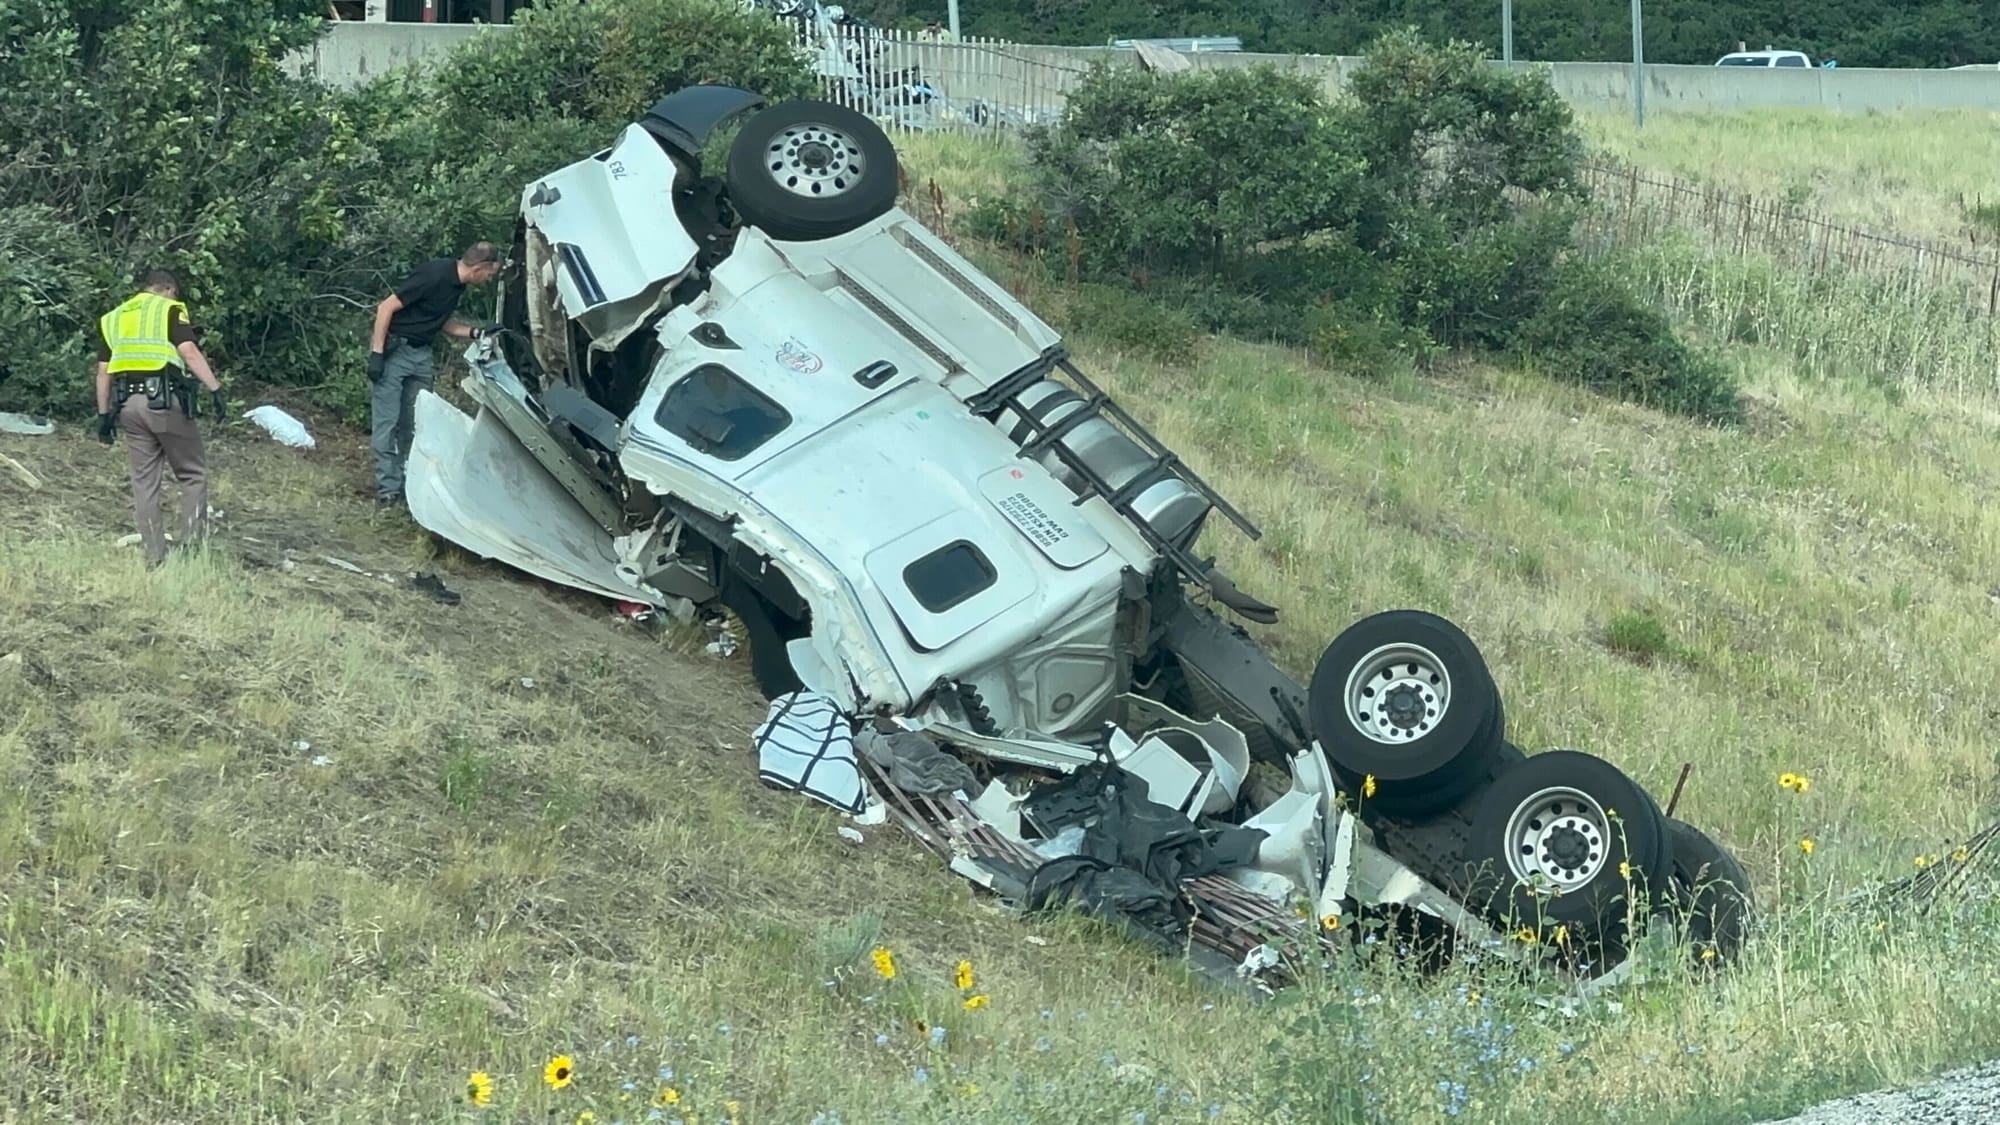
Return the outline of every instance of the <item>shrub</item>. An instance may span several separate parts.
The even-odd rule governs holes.
[[[1100,63],[1069,97],[1060,127],[1030,133],[1030,160],[1037,174],[1037,199],[1058,231],[1073,221],[1092,260],[1113,269],[1162,269],[1229,273],[1260,247],[1343,225],[1355,209],[1363,165],[1345,151],[1338,120],[1321,101],[1315,83],[1262,66],[1248,70],[1206,70],[1176,77],[1112,69]]]
[[[1030,188],[979,208],[973,228],[1044,260],[1063,257],[1082,278],[1141,291],[1180,307],[1199,327],[1309,347],[1336,365],[1371,371],[1440,346],[1533,356],[1565,377],[1663,409],[1728,418],[1735,398],[1719,370],[1677,342],[1668,323],[1619,286],[1566,264],[1586,196],[1579,172],[1584,148],[1570,111],[1543,75],[1488,68],[1472,45],[1430,45],[1410,31],[1377,40],[1341,98],[1329,103],[1314,82],[1267,67],[1212,69],[1169,75],[1097,66],[1071,94],[1059,125],[1029,133]]]
[[[1675,336],[1664,314],[1640,301],[1613,265],[1571,259],[1559,265],[1556,282],[1511,336],[1511,348],[1518,359],[1551,377],[1659,409],[1716,421],[1733,421],[1741,418],[1741,402],[1725,371],[1715,361],[1692,350]]]
[[[20,0],[0,7],[0,84],[10,99],[0,127],[0,326],[13,346],[0,366],[0,407],[77,414],[90,411],[88,328],[151,267],[176,271],[207,350],[224,375],[303,385],[355,414],[361,410],[366,322],[373,303],[411,265],[479,238],[508,239],[520,190],[528,178],[607,146],[627,120],[676,87],[702,81],[730,81],[782,99],[809,91],[809,76],[782,25],[725,0],[553,0],[523,13],[515,32],[474,38],[428,72],[406,69],[344,94],[282,72],[277,61],[312,42],[324,27],[324,0],[133,0],[108,7],[79,0]]]

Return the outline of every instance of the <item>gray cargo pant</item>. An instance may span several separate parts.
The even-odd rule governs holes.
[[[371,446],[375,459],[375,488],[378,499],[392,500],[402,497],[406,462],[413,438],[414,406],[419,391],[429,389],[433,382],[433,358],[431,346],[398,341],[392,338],[386,353],[382,379],[371,388]]]
[[[149,410],[145,393],[130,395],[118,410],[117,425],[123,434],[130,462],[134,506],[147,564],[154,567],[164,561],[167,551],[161,508],[163,470],[170,470],[181,489],[181,544],[192,545],[207,531],[207,484],[204,446],[194,421],[177,406],[164,410]]]

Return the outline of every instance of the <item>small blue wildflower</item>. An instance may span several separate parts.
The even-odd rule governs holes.
[[[927,1084],[930,1077],[928,1070],[923,1067],[917,1067],[914,1072],[913,1079],[918,1085]]]
[[[726,1038],[733,1036],[733,1028],[729,1023],[720,1024],[718,1030],[721,1035]]]
[[[943,1045],[947,1034],[947,1029],[941,1025],[932,1027],[930,1034],[930,1039],[931,1043],[934,1047]]]
[[[621,1089],[626,1092],[634,1092],[637,1088],[636,1083],[630,1081],[626,1081],[621,1084]]]
[[[1053,1011],[1048,1009],[1043,1009],[1040,1013],[1041,1018],[1045,1020],[1053,1019],[1054,1015]]]
[[[887,1046],[889,1042],[889,1036],[885,1033],[879,1033],[875,1038],[875,1042],[877,1046]]]
[[[627,1048],[635,1048],[639,1046],[641,1042],[640,1036],[635,1035],[628,1035],[626,1042]]]
[[[1212,1103],[1206,1109],[1207,1116],[1212,1119],[1220,1116],[1222,1112],[1222,1107],[1220,1104]]]
[[[1564,1042],[1559,1045],[1558,1049],[1561,1054],[1567,1056],[1573,1053],[1574,1047],[1572,1043],[1568,1042]]]
[[[649,1111],[646,1121],[657,1122],[664,1120],[664,1113],[660,1110],[656,1108]]]
[[[1517,1065],[1519,1069],[1525,1073],[1534,1069],[1537,1061],[1532,1058],[1524,1057],[1518,1060]]]
[[[1115,1054],[1107,1053],[1100,1058],[1102,1064],[1108,1068],[1114,1068],[1119,1064]]]
[[[1193,1104],[1194,1099],[1192,1095],[1184,1093],[1179,1097],[1180,1104],[1189,1105]]]
[[[1038,1039],[1035,1045],[1035,1050],[1039,1052],[1049,1052],[1052,1048],[1052,1043],[1048,1038],[1044,1037]]]
[[[1144,1125],[1147,1119],[1146,1114],[1142,1111],[1134,1111],[1133,1118],[1134,1125]]]
[[[658,1071],[658,1077],[663,1082],[672,1082],[675,1072],[670,1066],[662,1065]]]

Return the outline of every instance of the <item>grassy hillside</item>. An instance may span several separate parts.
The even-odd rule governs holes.
[[[1685,760],[1695,767],[1681,811],[1738,850],[1754,876],[1766,923],[1740,969],[1709,986],[1663,975],[1566,1014],[1548,984],[1511,984],[1476,967],[1422,982],[1381,957],[1315,981],[1284,1008],[1249,1003],[1077,921],[1002,916],[890,828],[846,844],[822,805],[758,788],[747,735],[761,713],[741,658],[719,663],[693,638],[621,625],[605,606],[463,556],[365,503],[364,437],[313,418],[321,451],[285,451],[239,422],[214,443],[223,530],[215,552],[148,575],[115,540],[129,529],[121,456],[78,435],[0,439],[39,490],[0,461],[0,1074],[0,1117],[25,1120],[392,1121],[476,1118],[458,1099],[474,1070],[491,1074],[499,1119],[643,1121],[669,1088],[661,1121],[1342,1121],[1349,1099],[1391,1122],[1738,1121],[2000,1053],[2000,911],[1989,905],[1927,918],[1880,918],[1838,905],[1846,891],[1941,852],[1994,811],[1995,637],[1999,402],[1804,381],[1771,355],[1733,351],[1756,407],[1741,431],[1706,430],[1504,371],[1332,372],[1293,352],[1208,339],[1167,365],[1081,333],[1080,359],[1266,529],[1254,545],[1217,528],[1210,546],[1248,590],[1286,609],[1270,643],[1299,672],[1349,619],[1390,605],[1430,608],[1464,623],[1493,664],[1517,743],[1605,753],[1663,795]],[[916,188],[937,177],[953,217],[1008,170],[991,150],[930,140],[906,145]],[[1106,323],[1105,308],[995,266],[1057,323]],[[378,573],[436,572],[465,599],[456,607],[322,561],[328,554]],[[963,957],[990,1004],[966,1011],[950,976]],[[866,953],[879,942],[896,952],[896,980],[880,981]],[[547,1090],[544,1064],[572,1055],[574,1084]],[[1786,770],[1812,777],[1804,797],[1775,784]]]
[[[1992,171],[2000,161],[2000,115],[1973,109],[1860,114],[1816,110],[1769,110],[1753,112],[1651,114],[1643,129],[1635,127],[1629,113],[1582,113],[1583,132],[1593,145],[1623,161],[1685,179],[1811,209],[1836,222],[1935,240],[1991,247],[2000,240],[2000,185]]]

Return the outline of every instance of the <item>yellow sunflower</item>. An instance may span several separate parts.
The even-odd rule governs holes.
[[[574,1076],[574,1063],[569,1055],[560,1055],[553,1058],[546,1064],[543,1075],[545,1083],[552,1089],[561,1089],[571,1084]]]
[[[956,987],[962,991],[970,991],[974,985],[974,976],[972,963],[968,960],[962,960],[957,964],[954,978]]]
[[[1373,774],[1369,774],[1364,777],[1362,788],[1362,793],[1365,798],[1373,798],[1376,794],[1378,786],[1376,778]]]
[[[892,980],[896,974],[896,968],[893,955],[886,947],[877,947],[871,953],[871,958],[878,974],[885,980]]]
[[[1809,856],[1813,853],[1816,846],[1815,841],[1809,837],[1799,840],[1799,847],[1803,855]]]
[[[984,994],[978,994],[967,998],[964,1002],[963,1007],[968,1011],[976,1010],[985,1006],[989,1003],[989,998]]]
[[[475,1071],[468,1077],[466,1088],[466,1100],[476,1106],[486,1106],[491,1102],[493,1084],[490,1075],[483,1071]]]
[[[681,1101],[681,1095],[677,1088],[670,1086],[660,1088],[653,1101],[656,1107],[664,1108],[678,1105]]]
[[[1797,789],[1799,782],[1799,776],[1790,772],[1785,772],[1780,775],[1778,779],[1778,783],[1780,787],[1789,791]]]

